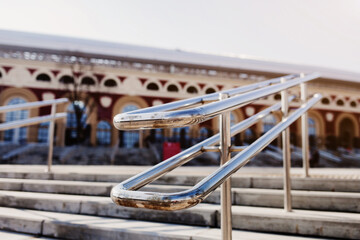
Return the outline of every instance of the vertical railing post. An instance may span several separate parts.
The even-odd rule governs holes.
[[[306,112],[301,116],[302,142],[302,153],[303,163],[304,177],[309,177],[309,143],[308,124],[308,113]],[[306,83],[302,83],[300,84],[301,96],[301,102],[304,103],[307,101],[308,96]],[[304,74],[300,75],[304,77]]]
[[[53,103],[51,106],[51,118],[52,118],[49,125],[48,134],[48,145],[49,143],[48,152],[48,163],[47,172],[51,172],[52,163],[53,153],[53,144],[55,125],[56,104],[57,103]]]
[[[290,141],[290,135],[289,128],[288,128],[282,132],[282,141],[283,155],[284,183],[284,208],[286,212],[292,211],[291,194],[291,187],[290,172],[291,162]],[[281,99],[282,107],[281,105],[282,115],[282,119],[284,120],[288,115],[289,108],[288,103],[288,95],[287,90],[283,90],[282,92],[281,90]],[[283,78],[282,77],[281,82],[281,83],[285,83],[287,79]]]
[[[232,205],[231,192],[231,182],[230,178],[224,182],[221,186],[221,224],[222,240],[232,240],[232,214],[231,209]],[[219,118],[220,140],[221,165],[225,164],[231,157],[230,149],[231,145],[230,124],[230,111],[225,113],[221,114]],[[219,97],[222,99],[228,98],[229,95],[221,93]]]

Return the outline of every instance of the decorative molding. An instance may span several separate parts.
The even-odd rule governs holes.
[[[104,96],[100,98],[100,102],[101,104],[104,108],[108,108],[111,104],[112,103],[112,99],[111,98],[107,96]]]

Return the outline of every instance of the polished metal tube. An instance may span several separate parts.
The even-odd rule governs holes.
[[[272,79],[236,88],[205,95],[187,99],[181,100],[160,105],[149,107],[148,108],[135,110],[130,112],[126,112],[127,115],[136,114],[150,113],[157,112],[162,112],[172,110],[190,107],[191,106],[208,102],[219,101],[219,94],[223,93],[229,95],[227,96],[232,97],[245,92],[268,86],[274,84],[280,83],[280,78],[285,78],[288,80],[301,76],[298,74],[293,74],[282,77]]]
[[[32,125],[50,121],[59,119],[66,118],[66,113],[58,113],[54,116],[48,115],[39,117],[35,117],[22,120],[18,120],[9,122],[3,123],[0,124],[0,131],[2,131],[15,128],[24,127]]]
[[[284,207],[285,211],[289,212],[292,211],[291,190],[291,183],[290,174],[291,162],[290,141],[290,133],[289,128],[286,128],[282,133],[282,138],[283,160],[283,169],[284,197]],[[282,114],[282,120],[284,121],[288,116],[289,109],[288,102],[287,100],[288,96],[287,90],[283,90],[281,93],[281,98],[282,108],[281,106]],[[281,82],[284,83],[286,82],[286,79],[282,79]]]
[[[197,144],[192,147],[187,149],[176,155],[158,164],[143,172],[136,175],[121,183],[126,189],[132,190],[136,190],[149,183],[154,181],[175,168],[184,164],[189,161],[194,157],[198,156],[204,152],[203,149],[209,146],[216,145],[219,141],[219,134],[215,134],[215,135]],[[254,124],[258,121],[263,118],[270,113],[278,110],[281,108],[281,104],[279,103],[269,107],[262,111],[254,115],[231,127],[231,134],[232,136],[246,129]],[[295,97],[291,97],[288,101],[292,101]]]
[[[297,78],[282,84],[271,85],[265,88],[262,88],[251,91],[246,91],[245,93],[220,101],[207,104],[201,106],[188,109],[165,112],[159,111],[154,113],[153,110],[158,106],[116,115],[113,120],[114,126],[120,130],[148,129],[155,128],[168,128],[181,127],[190,125],[208,120],[224,112],[230,111],[240,107],[253,101],[280,91],[297,85],[303,82],[312,80],[320,75],[316,73],[313,73],[301,78]],[[180,103],[175,101],[173,106],[181,107]]]
[[[320,100],[322,96],[319,94],[315,94],[313,98],[309,100],[306,104],[302,104],[300,108],[279,123],[258,139],[248,147],[201,181],[192,188],[185,191],[173,193],[165,193],[134,191],[129,191],[130,187],[135,190],[134,184],[129,186],[129,180],[123,182],[113,188],[111,192],[111,197],[114,202],[119,205],[142,208],[146,208],[162,210],[177,210],[187,208],[198,204],[234,173],[248,162],[253,157],[266,147],[270,143],[284,130],[290,126],[294,122],[305,112],[307,111]],[[148,176],[151,180],[147,179],[145,174],[139,174],[131,179],[130,180],[137,178],[138,182],[150,182],[156,179],[159,175],[154,171],[152,175]],[[166,161],[158,165],[166,165]],[[141,183],[136,186],[140,187],[144,185]],[[148,173],[152,171],[147,171],[144,173]],[[153,168],[155,171],[157,168]]]
[[[229,177],[221,186],[221,197],[220,195],[221,203],[221,224],[222,240],[232,240],[232,216],[231,209],[232,205],[231,192],[231,180]],[[219,116],[220,138],[220,164],[222,165],[229,161],[231,157],[230,146],[231,148],[230,121],[230,112],[224,112]],[[220,100],[228,98],[227,94],[222,93],[220,96]]]
[[[53,103],[51,106],[51,115],[52,119],[50,122],[48,132],[48,145],[49,143],[48,152],[48,162],[47,160],[48,165],[47,172],[51,172],[52,163],[53,151],[53,145],[54,131],[56,111],[56,103]]]
[[[301,116],[301,120],[302,140],[302,153],[303,163],[304,177],[309,177],[309,142],[308,123],[308,114],[307,112]],[[308,96],[306,83],[302,83],[301,85],[300,83],[301,95],[301,101],[306,103]]]
[[[23,104],[9,105],[0,107],[0,113],[7,112],[15,111],[20,110],[24,110],[41,107],[51,105],[55,103],[55,104],[59,104],[68,102],[68,99],[66,98],[62,98],[58,99],[48,100],[34,102],[24,103]]]

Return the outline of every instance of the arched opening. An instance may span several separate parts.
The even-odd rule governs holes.
[[[117,86],[117,82],[113,79],[109,79],[104,82],[104,86],[109,87],[116,87]]]
[[[48,74],[42,73],[43,74],[39,74],[36,78],[37,82],[38,81],[50,82],[51,80],[50,76]]]
[[[193,86],[191,86],[187,88],[187,93],[193,94],[197,94],[198,92],[198,90]]]
[[[60,83],[67,84],[73,84],[74,82],[74,78],[68,75],[63,75],[65,76],[62,76],[59,80]]]
[[[209,88],[207,89],[206,89],[205,93],[208,94],[215,93],[216,92],[214,88]]]
[[[275,116],[272,114],[270,114],[266,116],[262,121],[263,126],[263,130],[262,134],[263,134],[267,132],[276,125],[277,121]],[[275,140],[270,143],[271,144],[269,145],[278,146],[278,139],[276,138]]]
[[[81,84],[83,85],[90,86],[94,86],[96,84],[94,79],[93,79],[90,77],[85,77],[81,80]]]
[[[147,86],[147,89],[152,91],[156,91],[159,90],[159,86],[157,84],[153,83],[149,83]]]
[[[20,128],[10,129],[5,131],[4,134],[4,141],[11,142],[17,144],[27,143],[27,127],[22,127]],[[29,115],[29,111],[27,110],[19,110],[17,111],[7,112],[5,116],[5,122],[9,122],[26,119]],[[15,97],[10,100],[7,104],[7,105],[11,105],[22,104],[28,102],[24,99],[19,97]]]
[[[310,146],[315,147],[316,147],[317,143],[316,141],[317,137],[317,129],[316,122],[314,118],[308,117],[308,126],[309,142]]]
[[[48,141],[48,136],[49,122],[44,122],[39,125],[38,134],[38,142],[43,143],[47,143]]]
[[[270,129],[276,125],[277,121],[274,115],[272,114],[267,115],[262,121],[263,125],[263,133],[265,133],[270,130]]]
[[[275,94],[274,96],[274,100],[279,100],[277,101],[281,100],[281,95],[279,94]]]
[[[330,104],[330,100],[328,98],[324,97],[323,99],[322,97],[321,103],[325,105],[329,105]]]
[[[111,125],[106,121],[100,121],[97,126],[96,134],[97,144],[97,145],[102,146],[109,146],[111,142]]]
[[[129,148],[138,147],[139,145],[139,140],[140,134],[139,136],[139,131],[119,131],[119,143],[120,147]],[[125,105],[122,111],[122,113],[133,111],[134,111],[140,108],[136,105],[131,103],[126,105]]]
[[[167,87],[167,91],[172,92],[178,92],[179,90],[177,86],[173,84],[172,84]]]
[[[344,101],[340,99],[336,101],[336,104],[339,106],[344,106]]]
[[[347,149],[351,149],[353,146],[353,140],[355,136],[355,127],[353,121],[349,118],[346,117],[341,120],[339,127],[340,132],[339,133],[339,146]]]

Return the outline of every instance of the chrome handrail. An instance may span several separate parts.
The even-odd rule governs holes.
[[[27,110],[35,108],[38,108],[51,105],[51,113],[48,115],[36,117],[29,118],[21,120],[17,120],[9,122],[1,123],[0,126],[0,131],[17,128],[29,126],[45,122],[50,122],[48,133],[48,139],[49,143],[47,165],[47,171],[51,172],[52,163],[53,147],[53,142],[55,126],[55,120],[66,118],[67,114],[66,112],[56,113],[56,105],[68,102],[68,98],[59,98],[61,99],[56,99],[40,101],[12,105],[2,106],[0,108],[0,113],[13,112],[11,111]]]
[[[209,146],[212,146],[220,142],[220,134],[218,133],[207,139],[191,147],[168,159],[156,165],[151,168],[128,179],[121,183],[123,189],[132,190],[136,190],[156,180],[167,173],[176,168],[186,163],[192,159],[200,155],[207,150]],[[250,127],[269,114],[281,109],[281,105],[282,104],[278,103],[238,123],[231,127],[231,137],[241,132]],[[295,98],[292,97],[288,100],[292,100]],[[218,151],[218,146],[216,150],[213,151]]]
[[[32,102],[19,104],[13,105],[1,106],[0,109],[0,113],[13,111],[22,110],[28,110],[33,108],[37,108],[47,106],[54,104],[59,104],[68,102],[68,99],[66,98],[60,98],[58,99],[47,100]]]
[[[156,177],[150,179],[145,175],[152,175],[154,169],[144,172],[148,174],[142,173],[119,184],[112,189],[111,197],[114,202],[119,205],[141,208],[147,208],[161,210],[178,210],[191,207],[202,201],[228,178],[239,169],[243,166],[253,157],[262,150],[276,138],[284,130],[294,122],[305,112],[320,100],[322,96],[319,94],[315,94],[315,96],[297,110],[286,119],[282,121],[230,160],[213,173],[202,180],[192,188],[185,191],[174,193],[146,192],[142,191],[133,191],[157,179],[158,177],[158,173],[156,173]],[[219,133],[211,138],[213,142],[215,137],[219,138]],[[161,165],[166,165],[170,159],[160,164]],[[141,180],[137,185],[133,183],[138,181]],[[240,129],[238,124],[236,128]],[[198,144],[193,147],[198,147]]]
[[[115,127],[122,130],[132,130],[137,129],[181,127],[205,121],[216,116],[221,116],[220,120],[221,126],[219,133],[209,138],[153,167],[126,180],[114,187],[111,192],[111,198],[117,205],[162,210],[178,210],[188,208],[198,204],[222,184],[221,199],[222,210],[221,223],[223,239],[231,239],[231,215],[230,176],[247,163],[253,157],[267,146],[282,132],[284,159],[284,180],[285,192],[284,199],[286,211],[291,211],[290,176],[289,126],[305,113],[321,99],[321,94],[315,94],[309,101],[306,94],[302,92],[301,107],[288,116],[289,101],[293,100],[295,96],[287,97],[287,89],[301,84],[301,91],[307,92],[305,83],[320,76],[319,72],[306,75],[290,75],[286,77],[270,80],[264,86],[260,83],[252,84],[250,88],[242,87],[236,89],[216,93],[218,99],[213,99],[215,95],[208,97],[213,101],[205,101],[207,96],[194,98],[190,101],[184,100],[168,104],[116,115],[114,119]],[[154,181],[174,169],[206,151],[220,151],[223,165],[190,189],[184,191],[172,193],[149,192],[136,190]],[[272,112],[281,110],[282,114],[282,121],[247,147],[232,147],[229,143],[230,137],[248,128]],[[230,123],[229,112],[257,100],[280,91],[282,98],[281,103],[276,104],[248,118],[228,129]],[[230,159],[230,152],[241,152]],[[192,108],[183,103],[191,103]],[[220,142],[219,148],[213,146]],[[197,104],[204,104],[201,106],[193,106]],[[307,141],[307,137],[302,137]],[[303,152],[308,153],[308,149]]]
[[[197,107],[189,109],[164,112],[149,112],[149,109],[133,111],[132,112],[122,113],[115,116],[113,122],[115,127],[120,130],[148,129],[155,128],[172,128],[181,127],[203,122],[212,118],[224,112],[230,111],[245,105],[253,101],[292,87],[311,80],[320,76],[318,72],[302,77],[301,76],[286,82],[273,85],[263,88],[261,83],[255,84],[259,88],[252,91],[244,90],[238,95],[219,101],[214,102]],[[183,101],[173,103],[173,109],[183,107]],[[152,111],[161,109],[153,106]],[[241,87],[237,89],[244,89]]]

